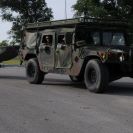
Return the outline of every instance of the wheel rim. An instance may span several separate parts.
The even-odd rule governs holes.
[[[90,68],[92,69],[89,69],[88,74],[88,79],[90,83],[91,84],[92,84],[96,83],[97,79],[97,74],[95,69],[94,68]]]
[[[33,64],[31,62],[28,66],[27,73],[29,77],[34,77],[35,73],[35,68]]]

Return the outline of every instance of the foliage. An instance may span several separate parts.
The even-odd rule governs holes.
[[[20,33],[22,26],[23,26],[27,23],[31,23],[39,21],[45,21],[49,20],[53,17],[52,14],[52,10],[49,8],[48,8],[46,3],[45,0],[0,0],[0,4],[2,19],[8,21],[12,22],[13,24],[11,29],[9,33],[11,34],[13,39],[17,42],[21,41],[20,40],[21,32]]]
[[[105,18],[105,17],[120,19],[130,19],[131,22],[131,18],[133,21],[133,1],[131,0],[77,0],[77,2],[74,6],[73,4],[73,8],[76,12],[76,15],[81,16],[88,15],[86,16],[92,17]]]
[[[0,42],[0,47],[3,46],[8,46],[8,41],[6,40],[2,40],[4,41]]]
[[[76,4],[72,6],[74,7],[73,8],[76,12],[76,14],[74,15],[78,16],[82,16],[97,17],[102,17],[106,14],[106,10],[101,6],[101,2],[98,0],[78,0]]]

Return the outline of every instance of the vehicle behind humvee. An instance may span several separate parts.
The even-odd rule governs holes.
[[[55,21],[29,24],[25,28],[22,38],[22,42],[20,52],[21,59],[26,62],[26,72],[28,81],[33,84],[40,84],[44,79],[44,75],[48,73],[55,73],[66,74],[70,76],[71,80],[77,82],[84,81],[85,85],[90,91],[98,93],[104,91],[107,86],[109,82],[120,78],[124,76],[132,77],[133,73],[132,55],[132,49],[129,44],[128,35],[128,25],[124,22],[109,20],[105,20],[103,21],[98,19],[82,18],[78,18],[76,19],[72,19]],[[46,40],[49,39],[49,41]]]

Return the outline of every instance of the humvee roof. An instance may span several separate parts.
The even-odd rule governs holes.
[[[42,22],[32,23],[26,24],[28,25],[24,28],[28,29],[26,30],[30,29],[34,29],[38,28],[39,29],[46,28],[50,28],[65,27],[74,27],[76,25],[82,25],[93,26],[91,25],[100,26],[98,25],[102,26],[101,25],[109,27],[110,26],[114,26],[112,27],[116,26],[125,28],[123,27],[128,26],[128,23],[125,21],[116,20],[108,19],[101,19],[91,18],[87,18],[79,17],[81,18],[69,19],[64,20],[48,21]]]

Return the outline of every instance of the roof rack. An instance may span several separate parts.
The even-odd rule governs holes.
[[[37,28],[41,28],[50,27],[55,26],[53,27],[58,26],[73,25],[75,25],[81,23],[90,23],[105,24],[115,24],[119,25],[119,24],[123,25],[127,25],[128,23],[125,21],[117,20],[109,19],[105,19],[91,18],[79,17],[81,18],[67,19],[62,20],[50,21],[39,22],[33,23],[28,23],[25,28],[28,29]]]

